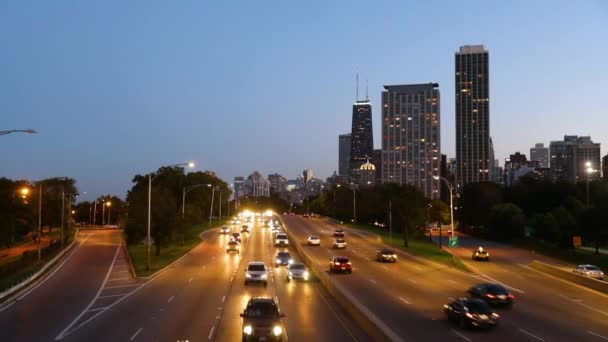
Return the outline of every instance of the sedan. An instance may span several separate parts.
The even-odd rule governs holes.
[[[230,227],[226,226],[224,226],[220,229],[220,233],[223,234],[229,234],[230,232]]]
[[[398,257],[397,256],[395,252],[389,249],[381,249],[376,251],[376,260],[380,262],[396,262]]]
[[[335,230],[333,234],[334,237],[344,237],[344,230],[340,228],[339,228]]]
[[[333,248],[338,249],[343,249],[347,247],[347,244],[345,240],[341,238],[338,238],[333,241]]]
[[[330,266],[329,271],[332,273],[341,272],[352,273],[352,264],[348,258],[339,256],[338,257],[334,257],[330,259]]]
[[[487,303],[479,299],[474,299],[460,298],[443,306],[448,320],[457,322],[461,328],[491,328],[498,325],[499,315],[492,310]]]
[[[308,245],[313,246],[320,246],[321,241],[320,240],[319,236],[318,236],[312,235],[314,236],[309,236],[307,240]]]
[[[234,232],[233,234],[232,232],[231,239],[240,243],[241,241],[241,237],[240,233],[236,232]]]
[[[285,266],[289,265],[293,263],[293,259],[290,253],[288,252],[278,252],[276,256],[275,263],[275,267],[284,266]]]
[[[482,283],[474,286],[467,291],[472,296],[483,300],[492,305],[505,305],[509,307],[513,305],[515,296],[509,292],[506,288],[501,285],[497,284],[489,283]]]
[[[605,279],[604,278],[604,272],[596,266],[587,264],[583,264],[585,265],[578,265],[573,271],[573,272],[578,274],[584,276],[601,280]]]
[[[304,264],[296,262],[289,265],[287,271],[288,269],[288,272],[286,278],[287,282],[289,282],[293,279],[297,279],[306,281],[310,278],[309,272]]]
[[[487,250],[480,247],[479,248],[474,251],[473,250],[472,258],[473,260],[482,261],[489,261],[490,255],[490,254]]]

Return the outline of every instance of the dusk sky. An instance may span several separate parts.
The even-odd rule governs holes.
[[[462,44],[483,44],[490,50],[490,81],[491,131],[498,160],[518,150],[527,155],[533,143],[562,139],[564,134],[585,135],[602,144],[602,156],[608,143],[608,1],[241,1],[46,1],[2,0],[0,10],[0,129],[35,128],[40,134],[0,136],[0,177],[35,180],[55,176],[73,176],[85,200],[109,193],[125,196],[134,175],[148,173],[163,165],[195,160],[198,170],[211,170],[230,183],[234,176],[246,176],[256,169],[265,174],[277,172],[291,179],[311,167],[319,177],[325,178],[338,168],[338,134],[350,132],[352,103],[355,99],[355,73],[359,71],[363,98],[366,78],[373,107],[375,148],[380,148],[380,95],[383,85],[436,82],[441,86],[441,152],[454,158],[454,54]]]

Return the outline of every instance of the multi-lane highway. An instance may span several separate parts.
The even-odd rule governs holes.
[[[384,264],[374,261],[375,250],[382,246],[377,239],[366,234],[346,228],[347,249],[338,251],[331,249],[332,233],[337,226],[328,220],[290,216],[282,216],[288,230],[302,243],[311,234],[320,234],[322,241],[321,247],[305,247],[306,252],[313,258],[315,267],[327,270],[330,256],[340,254],[352,259],[354,270],[350,275],[331,275],[332,280],[348,291],[392,330],[404,340],[489,341],[608,341],[608,297],[544,275],[516,264],[499,259],[480,267],[485,275],[471,275],[399,252],[401,259],[396,264]],[[516,295],[516,305],[511,309],[497,309],[501,317],[501,324],[493,331],[476,331],[462,330],[446,321],[440,309],[449,299],[466,295],[465,291],[474,284],[492,281],[490,278],[503,283]]]

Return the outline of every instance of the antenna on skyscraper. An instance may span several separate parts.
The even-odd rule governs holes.
[[[368,81],[366,78],[366,101],[367,101],[369,100],[368,95]]]
[[[358,101],[358,85],[359,87],[358,80],[358,71],[356,74],[356,101]]]

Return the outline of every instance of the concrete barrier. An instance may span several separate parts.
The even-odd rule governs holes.
[[[339,284],[333,282],[323,269],[317,267],[311,258],[301,245],[301,241],[292,234],[287,227],[281,217],[276,215],[283,226],[293,246],[315,276],[326,289],[363,330],[367,334],[375,341],[402,341],[404,340],[400,337],[381,320],[361,303],[349,292]]]
[[[598,291],[603,293],[608,294],[608,283],[603,281],[583,276],[575,273],[571,271],[567,271],[562,269],[537,260],[535,260],[528,266],[533,269],[564,280]]]

